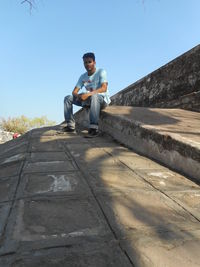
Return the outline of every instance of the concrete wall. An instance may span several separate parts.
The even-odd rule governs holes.
[[[132,84],[112,97],[111,105],[137,106],[150,107],[175,108],[181,108],[200,112],[200,44],[192,49],[155,71],[146,76],[138,81]]]

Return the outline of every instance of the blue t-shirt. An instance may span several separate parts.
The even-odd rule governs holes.
[[[92,91],[101,87],[102,83],[107,83],[107,78],[106,71],[102,69],[96,69],[95,73],[94,73],[90,76],[89,77],[87,72],[86,72],[80,76],[80,77],[76,85],[76,87],[80,88],[81,89],[83,88],[87,91],[85,92]],[[108,105],[111,101],[109,95],[108,88],[107,91],[103,93],[97,93],[104,96],[104,100]]]

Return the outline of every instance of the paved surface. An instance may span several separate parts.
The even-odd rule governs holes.
[[[135,266],[140,267],[191,267],[200,266],[200,187],[186,178],[122,146],[105,136],[86,140],[81,134],[59,134],[56,127],[35,130],[24,136],[0,146],[0,267],[10,266],[41,267],[49,266],[92,267],[118,266],[123,267]]]

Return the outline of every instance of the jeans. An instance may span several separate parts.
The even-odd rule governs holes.
[[[75,121],[73,115],[73,104],[78,106],[87,107],[89,106],[90,108],[89,118],[90,120],[90,124],[89,128],[98,129],[98,124],[100,112],[100,110],[106,106],[107,105],[104,100],[104,98],[103,96],[98,94],[95,94],[91,96],[85,101],[78,101],[74,96],[70,95],[66,96],[64,99],[64,114],[65,120],[68,126],[72,128],[76,127],[75,126]]]

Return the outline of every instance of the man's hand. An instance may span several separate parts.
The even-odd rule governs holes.
[[[89,96],[90,98],[91,94],[92,93],[82,93],[84,94],[79,94],[78,97],[81,101],[84,101],[88,99]]]

